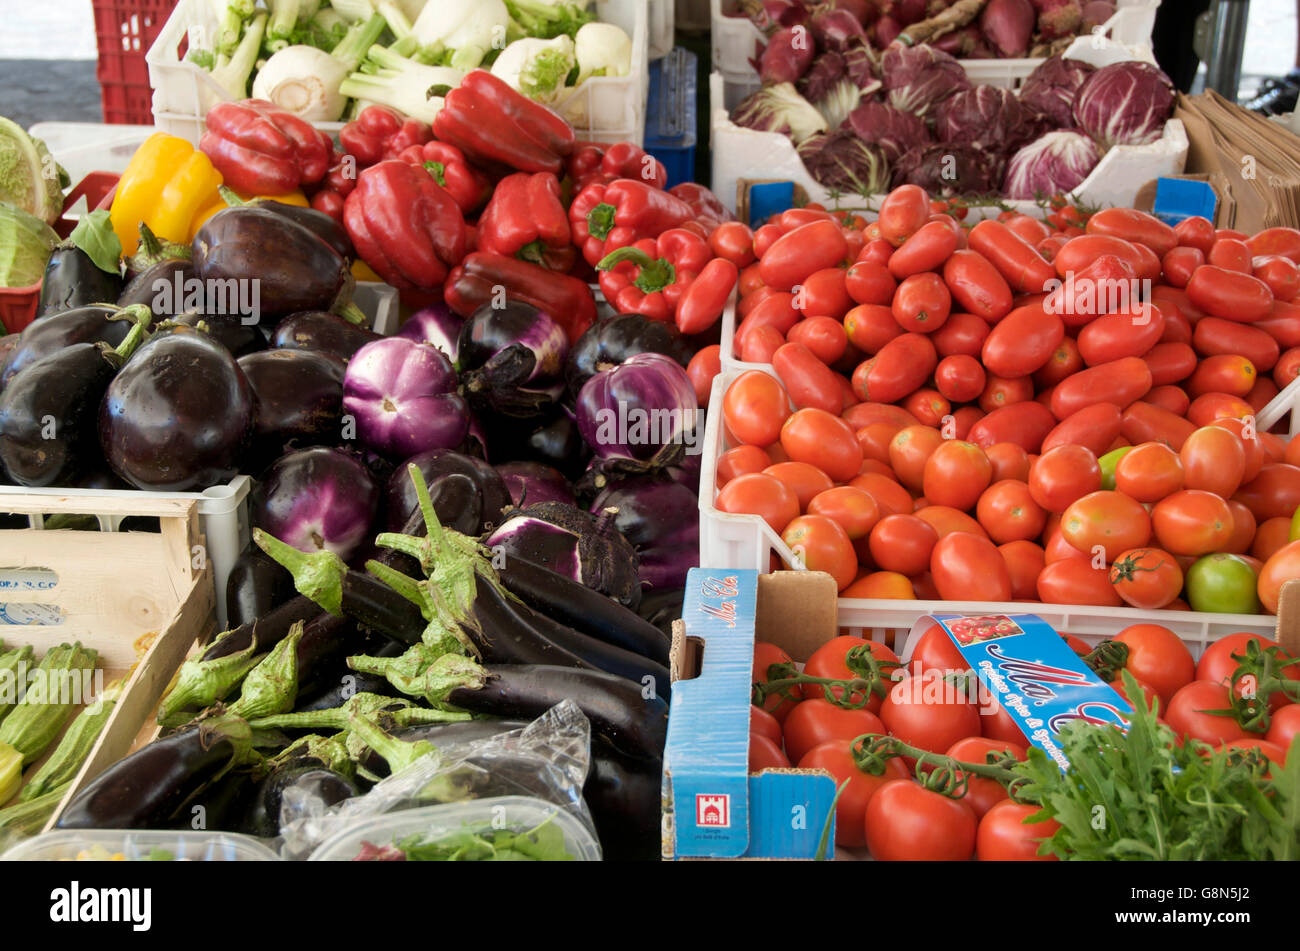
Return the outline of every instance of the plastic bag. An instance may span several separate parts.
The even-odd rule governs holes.
[[[323,841],[353,824],[384,813],[424,806],[506,796],[528,796],[557,806],[574,816],[595,838],[594,824],[582,796],[590,759],[590,723],[575,702],[566,699],[523,728],[461,742],[442,745],[407,768],[380,781],[365,794],[328,807],[310,785],[290,785],[283,793],[280,818],[281,854],[284,859],[306,859]]]

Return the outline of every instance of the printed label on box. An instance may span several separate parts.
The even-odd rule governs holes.
[[[703,827],[730,828],[730,796],[726,794],[697,794],[696,799],[696,824]]]
[[[1035,614],[982,616],[936,615],[920,619],[912,628],[913,636],[936,622],[946,631],[984,685],[1001,704],[1030,743],[1045,751],[1064,771],[1070,764],[1056,739],[1064,724],[1077,720],[1127,729],[1131,706],[1092,671],[1051,626]]]

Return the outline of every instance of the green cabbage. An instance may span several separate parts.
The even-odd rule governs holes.
[[[37,283],[42,278],[49,256],[59,239],[56,233],[45,222],[23,210],[8,203],[0,203],[0,287],[24,287]]]
[[[61,215],[63,200],[64,172],[54,160],[43,142],[30,136],[13,121],[0,116],[0,201],[13,205],[52,225]]]

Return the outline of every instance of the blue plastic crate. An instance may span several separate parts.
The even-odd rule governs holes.
[[[666,167],[669,187],[694,180],[697,109],[697,57],[684,47],[674,47],[667,56],[649,63],[649,89],[647,101],[644,148]]]

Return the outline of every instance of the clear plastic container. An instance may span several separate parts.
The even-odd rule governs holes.
[[[121,854],[125,861],[148,861],[155,850],[168,853],[173,861],[279,861],[279,855],[255,838],[233,833],[200,831],[56,830],[23,841],[0,856],[0,861],[59,861],[76,860],[79,854],[97,847],[106,851],[110,856]],[[152,860],[167,860],[157,856]]]
[[[350,861],[356,859],[364,842],[383,847],[414,835],[422,835],[427,839],[459,833],[471,829],[505,829],[521,832],[536,828],[548,819],[563,832],[566,851],[577,861],[600,861],[601,855],[599,843],[574,815],[555,805],[533,797],[504,796],[385,813],[348,827],[323,842],[309,857],[309,861]]]

